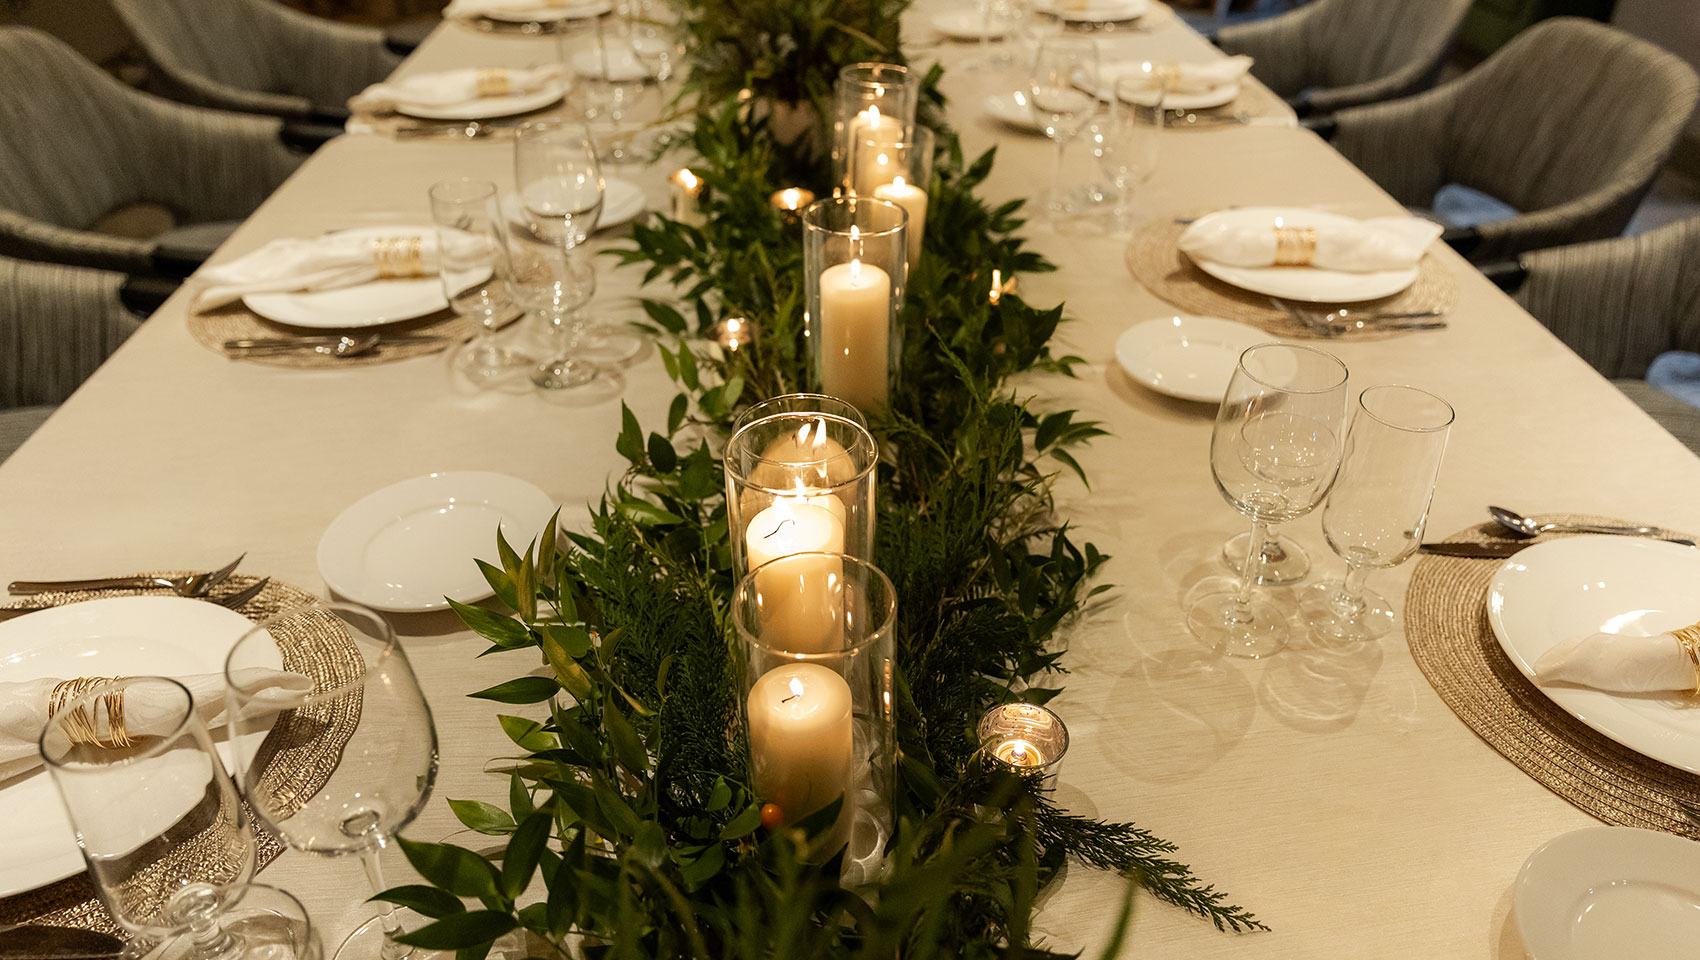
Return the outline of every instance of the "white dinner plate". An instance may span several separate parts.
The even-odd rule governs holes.
[[[221,673],[229,650],[254,624],[240,614],[210,602],[170,596],[147,596],[99,599],[66,605],[0,622],[0,682],[21,682],[53,677],[165,675],[177,677]],[[0,894],[7,897],[83,872],[84,864],[62,802],[46,768],[41,767],[0,784]],[[201,798],[201,791],[177,796],[165,789],[150,792],[146,802],[189,809]],[[212,732],[228,771],[233,761],[222,730]],[[167,815],[149,815],[136,822],[157,823]],[[267,667],[280,668],[282,662],[274,653]]]
[[[1129,328],[1115,341],[1116,362],[1135,380],[1152,390],[1183,399],[1211,403],[1220,403],[1244,349],[1276,339],[1254,327],[1223,319],[1200,316],[1175,316],[1144,321]]]
[[[1052,0],[1041,0],[1037,10],[1067,22],[1100,23],[1123,22],[1139,18],[1147,13],[1150,8],[1149,0],[1088,0],[1084,3]]]
[[[1044,128],[1029,104],[1027,93],[1020,91],[1013,91],[1009,93],[987,96],[983,103],[986,112],[1002,123],[1025,131],[1042,133]]]
[[[253,312],[266,319],[299,327],[333,329],[370,327],[429,315],[448,308],[441,278],[431,276],[380,280],[348,287],[319,291],[246,294],[241,301]],[[352,228],[339,234],[388,238],[432,231],[433,227],[389,227]],[[465,286],[469,287],[482,282],[490,275],[487,269],[466,275]]]
[[[493,472],[466,471],[437,473],[408,479],[368,494],[344,510],[327,528],[318,543],[317,565],[329,588],[349,599],[386,612],[418,612],[447,608],[446,596],[467,604],[487,598],[493,593],[473,558],[495,562],[497,526],[518,549],[542,532],[556,506],[538,487],[518,478]]]
[[[1241,85],[1237,80],[1202,91],[1192,92],[1172,92],[1162,97],[1163,108],[1173,110],[1201,110],[1224,106],[1238,97],[1241,91]],[[1153,106],[1158,102],[1158,91],[1150,90],[1123,97],[1124,101],[1148,107]]]
[[[1700,621],[1700,550],[1662,541],[1624,536],[1578,536],[1542,543],[1519,552],[1502,566],[1489,585],[1486,602],[1491,628],[1509,658],[1525,676],[1535,681],[1533,664],[1562,639],[1599,632],[1632,635],[1653,635]],[[1700,713],[1685,696],[1620,694],[1563,684],[1537,685],[1553,702],[1599,732],[1645,756],[1700,774]]]
[[[448,120],[481,120],[522,114],[547,107],[562,99],[564,92],[560,81],[551,81],[538,91],[495,97],[482,97],[460,103],[440,105],[397,103],[397,112],[418,118]]]
[[[647,209],[647,199],[641,188],[634,183],[620,178],[604,177],[604,205],[596,227],[598,231],[617,227],[635,219]],[[513,228],[539,240],[549,239],[533,217],[528,212],[517,195],[510,193],[502,197],[503,210]]]
[[[991,40],[1002,39],[1011,33],[1013,28],[1005,19],[995,17],[988,19],[980,11],[971,9],[942,12],[934,15],[930,23],[937,32],[950,39],[975,41],[985,39]]]
[[[480,14],[488,19],[509,23],[551,23],[565,20],[586,19],[608,13],[613,9],[612,4],[606,0],[565,6],[554,6],[547,4],[526,4],[521,0],[517,0],[512,6],[488,11]]]
[[[1661,832],[1634,828],[1598,826],[1578,830],[1547,841],[1526,860],[1514,887],[1513,916],[1529,960],[1689,960],[1700,953],[1700,843]]]
[[[1240,267],[1194,258],[1198,267],[1217,279],[1253,292],[1284,299],[1325,303],[1347,303],[1378,299],[1394,295],[1411,286],[1419,276],[1416,266],[1403,270],[1360,272],[1335,271],[1302,266]],[[1199,223],[1208,223],[1218,219],[1233,223],[1279,225],[1293,227],[1317,227],[1354,222],[1353,218],[1300,207],[1242,207],[1212,213],[1200,218]]]

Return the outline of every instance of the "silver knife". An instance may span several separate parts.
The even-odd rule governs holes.
[[[1447,542],[1425,543],[1420,546],[1419,552],[1434,555],[1469,558],[1504,559],[1530,546],[1534,545],[1534,541],[1497,541],[1495,542]]]
[[[310,337],[237,339],[225,341],[223,347],[228,351],[266,350],[275,349],[303,349],[324,345],[333,345],[339,342],[340,336],[312,336]],[[453,338],[437,335],[380,335],[378,346],[393,345],[430,344],[449,341]]]

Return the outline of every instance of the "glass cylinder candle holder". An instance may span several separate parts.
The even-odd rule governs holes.
[[[894,752],[893,721],[893,641],[896,612],[896,593],[888,577],[870,563],[843,554],[813,552],[782,557],[756,568],[741,581],[733,599],[733,616],[743,664],[743,709],[753,789],[763,802],[777,805],[782,823],[794,827],[843,798],[838,815],[829,825],[815,821],[806,856],[825,861],[845,846],[844,875],[849,883],[869,880],[878,866],[889,831]]]
[[[1056,776],[1069,744],[1068,730],[1060,718],[1046,707],[1024,703],[1009,703],[995,706],[981,717],[977,729],[983,761],[993,769],[1000,769],[1020,775],[1051,779]]]
[[[935,134],[929,129],[914,123],[887,132],[862,129],[852,145],[849,194],[886,200],[903,207],[908,215],[906,230],[906,259],[909,270],[913,271],[919,259],[924,235],[935,150]]]
[[[879,451],[860,414],[853,406],[831,397],[797,393],[772,399],[747,409],[736,422],[725,453],[728,517],[735,569],[742,574],[778,557],[800,552],[823,551],[872,559],[874,536],[874,484]]]
[[[907,281],[907,211],[891,201],[862,197],[836,197],[817,201],[804,210],[805,282],[811,377],[822,392],[853,404],[866,415],[885,408],[901,349],[898,320]]]
[[[901,65],[878,63],[858,63],[841,68],[834,92],[833,135],[831,152],[835,188],[842,191],[850,188],[847,177],[853,141],[865,130],[894,133],[914,122],[919,96],[919,77]]]

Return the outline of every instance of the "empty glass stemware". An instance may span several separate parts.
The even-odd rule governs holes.
[[[1085,135],[1088,147],[1116,194],[1111,213],[1113,228],[1118,232],[1131,232],[1134,225],[1131,205],[1136,187],[1149,179],[1156,168],[1158,143],[1162,129],[1163,113],[1161,88],[1149,89],[1135,77],[1122,77],[1117,80],[1107,115],[1093,120],[1086,128]]]
[[[1063,217],[1067,207],[1062,192],[1062,168],[1067,143],[1076,135],[1096,107],[1096,98],[1080,86],[1098,75],[1098,56],[1096,43],[1091,38],[1058,36],[1043,39],[1039,43],[1029,83],[1030,100],[1034,114],[1056,146],[1053,162],[1051,193],[1047,209],[1053,222]]]
[[[1346,577],[1317,583],[1301,594],[1301,608],[1311,629],[1324,638],[1359,642],[1379,638],[1391,630],[1394,613],[1387,600],[1364,586],[1369,569],[1397,566],[1418,550],[1455,411],[1446,401],[1426,391],[1403,385],[1380,385],[1363,390],[1349,431],[1340,471],[1323,512],[1323,530],[1331,548],[1347,562]]]
[[[498,343],[493,331],[512,316],[516,310],[511,282],[512,269],[507,233],[493,182],[460,178],[437,183],[428,190],[432,215],[437,227],[440,270],[445,296],[455,311],[477,323],[477,336],[454,357],[455,369],[475,383],[493,383],[514,374],[526,360]]]
[[[597,366],[574,355],[586,333],[581,311],[595,293],[595,273],[578,249],[595,229],[604,206],[605,184],[593,141],[584,127],[557,120],[542,120],[522,125],[515,140],[515,179],[523,211],[534,234],[535,243],[522,239],[515,244],[516,284],[529,312],[536,314],[545,325],[549,349],[530,377],[541,389],[567,389],[587,384],[598,376]]]
[[[1341,454],[1340,444],[1345,418],[1346,367],[1333,356],[1311,347],[1272,343],[1252,347],[1243,352],[1218,412],[1211,442],[1211,469],[1219,491],[1234,508],[1254,521],[1245,572],[1231,588],[1204,591],[1188,609],[1188,627],[1196,636],[1228,655],[1258,658],[1278,652],[1287,642],[1288,626],[1280,610],[1255,592],[1267,524],[1294,520],[1316,508],[1334,481]]]

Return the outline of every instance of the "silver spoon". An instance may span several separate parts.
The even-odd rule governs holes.
[[[1578,523],[1538,522],[1507,509],[1490,505],[1488,509],[1494,520],[1516,538],[1532,538],[1548,532],[1586,533],[1648,537],[1694,546],[1694,541],[1676,536],[1670,531],[1657,527]]]

